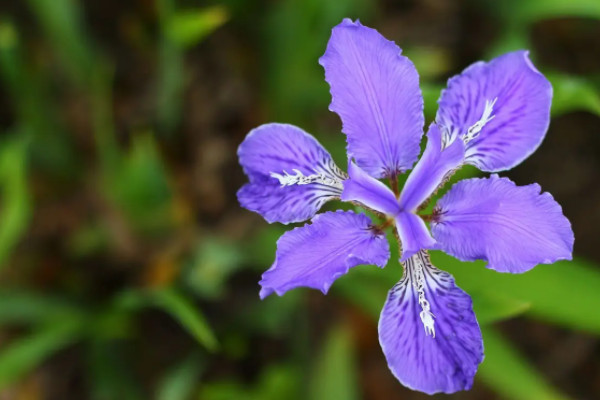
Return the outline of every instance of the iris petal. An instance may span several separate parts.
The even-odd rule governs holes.
[[[400,206],[403,210],[410,211],[414,211],[433,194],[436,189],[441,185],[449,174],[463,163],[464,159],[464,145],[462,140],[455,140],[446,147],[442,147],[442,134],[437,125],[432,124],[429,129],[427,136],[427,145],[425,150],[419,161],[410,174],[402,191],[400,198]]]
[[[550,82],[535,68],[529,59],[527,51],[517,51],[495,58],[488,63],[478,62],[470,66],[460,74],[450,79],[447,88],[442,93],[436,118],[437,124],[446,131],[448,137],[458,136],[468,141],[466,148],[466,161],[483,171],[496,172],[514,167],[534,152],[544,138],[549,124],[552,89]]]
[[[376,211],[393,216],[400,212],[400,207],[394,194],[386,185],[370,176],[351,161],[348,167],[349,178],[343,182],[344,189],[341,198],[344,201],[357,201]]]
[[[423,113],[423,100],[419,84],[418,73],[410,60],[400,54],[402,50],[392,42],[387,40],[375,30],[364,26],[357,22],[346,19],[333,29],[326,51],[319,61],[325,70],[325,79],[330,84],[332,99],[330,109],[339,115],[343,123],[343,132],[347,135],[348,149],[348,156],[354,158],[359,166],[372,176],[378,178],[392,176],[410,168],[416,160],[420,150],[419,146],[423,131],[424,118]]]
[[[423,249],[430,249],[434,247],[436,243],[434,239],[431,236],[424,221],[418,216],[412,213],[406,212],[401,212],[396,218],[396,228],[402,244],[402,250],[401,261],[404,261]]]
[[[314,216],[325,202],[339,197],[342,192],[342,182],[346,176],[335,164],[330,155],[313,136],[292,125],[272,123],[260,126],[249,133],[238,149],[239,161],[251,181],[238,191],[238,200],[242,206],[261,215],[269,222],[291,223],[304,221]]]
[[[371,230],[371,222],[367,215],[346,211],[320,213],[313,219],[312,223],[285,233],[278,241],[276,259],[271,268],[264,273],[260,282],[261,287],[260,296],[264,298],[274,292],[280,295],[291,289],[298,287],[308,287],[318,289],[325,293],[336,279],[358,264],[373,264],[384,267],[389,257],[389,245],[384,235]]]
[[[478,366],[483,359],[483,345],[481,332],[472,308],[471,298],[455,284],[451,275],[434,267],[425,252],[420,252],[404,263],[405,272],[402,280],[391,289],[381,314],[379,324],[379,337],[382,348],[391,371],[402,384],[412,389],[431,394],[442,392],[447,393],[470,389]]]
[[[571,259],[574,237],[569,221],[563,214],[560,206],[549,193],[542,193],[539,185],[535,184],[519,187],[507,178],[501,178],[494,174],[490,178],[470,179],[457,182],[436,206],[437,219],[432,222],[432,232],[440,249],[464,261],[483,259],[489,262],[488,268],[502,272],[523,273],[538,264],[549,264],[558,260]]]

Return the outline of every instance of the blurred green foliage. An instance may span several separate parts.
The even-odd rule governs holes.
[[[286,0],[268,3],[258,12],[245,2],[232,0],[200,8],[177,0],[151,0],[157,32],[146,37],[155,61],[150,103],[156,120],[145,122],[143,128],[123,133],[115,122],[115,60],[111,53],[97,43],[83,17],[82,2],[74,0],[27,0],[27,8],[40,35],[32,46],[23,23],[9,14],[0,17],[0,77],[14,115],[13,126],[3,127],[0,147],[0,271],[7,273],[0,277],[0,326],[9,332],[0,352],[0,389],[17,385],[63,349],[80,346],[92,399],[144,399],[151,393],[159,400],[206,399],[361,399],[357,342],[346,322],[331,323],[313,351],[306,316],[308,303],[303,289],[279,297],[235,303],[237,285],[231,282],[251,275],[252,283],[273,260],[276,241],[286,227],[266,226],[247,237],[199,227],[189,209],[164,150],[177,141],[191,68],[187,57],[224,24],[256,34],[256,68],[260,70],[260,93],[256,94],[267,119],[295,123],[309,128],[320,126],[314,115],[323,115],[330,98],[318,61],[331,30],[343,17],[361,18],[366,24],[382,13],[377,4],[363,0]],[[542,266],[519,276],[497,274],[476,263],[462,263],[439,252],[432,255],[433,263],[454,275],[458,284],[471,295],[484,335],[486,358],[477,379],[504,398],[524,399],[565,399],[498,330],[496,322],[519,316],[600,335],[600,269],[581,259]],[[85,292],[97,285],[91,276],[86,286],[63,264],[65,278],[47,286],[40,283],[34,270],[43,270],[45,262],[23,256],[37,211],[36,199],[48,191],[35,182],[47,181],[49,187],[90,190],[107,211],[105,215],[93,215],[65,237],[67,257],[60,260],[86,269],[91,256],[103,257],[134,246],[122,242],[145,243],[143,273],[99,298]],[[600,3],[595,0],[510,1],[481,3],[488,14],[494,14],[501,28],[495,41],[486,48],[487,56],[530,45],[530,28],[540,21],[564,16],[600,19]],[[128,350],[146,337],[140,322],[152,310],[167,316],[194,341],[194,349],[168,365],[159,365],[150,384],[132,372],[138,360]],[[333,286],[330,300],[359,307],[375,324],[388,290],[402,277],[396,253],[387,268],[358,267]],[[597,76],[572,76],[558,71],[548,74],[554,86],[553,117],[580,110],[600,116],[600,93]],[[426,116],[433,120],[443,79],[451,70],[449,55],[441,48],[412,46],[405,51],[421,72]],[[237,360],[255,353],[256,336],[284,342],[294,350],[251,365],[258,366],[250,378],[236,371],[211,375],[211,366],[226,360]],[[59,88],[72,95],[90,117],[82,122],[89,129],[92,155],[78,151],[81,146],[53,95]],[[337,134],[321,138],[340,166],[345,164],[344,136]],[[454,176],[453,181],[478,174],[467,167]],[[159,239],[169,243],[164,252],[153,248]]]

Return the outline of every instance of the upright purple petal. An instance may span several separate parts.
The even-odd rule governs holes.
[[[352,162],[349,162],[348,170],[349,178],[343,182],[343,191],[341,197],[342,201],[356,201],[376,211],[392,216],[396,215],[401,211],[397,200],[393,192],[386,185],[369,175]]]
[[[496,58],[488,63],[478,62],[465,69],[461,74],[450,79],[439,101],[439,108],[436,121],[449,137],[458,137],[467,141],[466,150],[466,161],[484,171],[493,172],[509,169],[517,165],[534,152],[544,138],[549,124],[552,89],[550,82],[535,68],[529,59],[527,51],[516,51]]]
[[[400,206],[403,210],[413,212],[436,191],[436,190],[454,170],[458,168],[464,162],[464,143],[460,140],[455,140],[446,147],[442,147],[442,135],[437,125],[431,124],[427,136],[427,145],[423,154],[415,167],[411,172],[402,191],[400,198]]]
[[[535,184],[519,187],[507,178],[500,178],[494,174],[490,178],[468,179],[457,183],[451,189],[436,205],[435,217],[432,223],[432,232],[440,249],[464,261],[483,259],[488,261],[488,268],[503,272],[520,273],[528,270],[539,264],[549,264],[559,260],[571,260],[574,240],[574,236],[569,222],[563,214],[560,206],[549,193],[542,193],[539,185]]]
[[[305,221],[313,216],[325,202],[340,197],[342,190],[342,182],[346,176],[335,164],[330,155],[313,136],[292,125],[272,123],[260,126],[250,132],[238,149],[239,160],[250,181],[238,191],[238,200],[242,206],[261,215],[270,223],[275,222],[288,223]]]
[[[361,168],[375,178],[387,177],[408,170],[417,159],[420,150],[419,146],[424,123],[422,95],[419,86],[419,79],[415,67],[409,59],[401,55],[401,49],[392,42],[387,40],[375,30],[345,18],[340,24],[334,28],[325,53],[319,61],[325,70],[325,77],[330,86],[332,98],[330,109],[339,115],[343,124],[343,131],[347,136],[349,158],[353,157]]]
[[[470,389],[477,369],[483,358],[483,345],[481,332],[472,308],[471,298],[455,284],[451,275],[434,267],[425,252],[420,252],[403,263],[405,272],[401,281],[390,290],[379,320],[379,333],[380,343],[391,371],[402,384],[412,389],[431,394],[442,392],[447,393]]]
[[[308,287],[318,289],[326,293],[334,281],[353,267],[360,264],[374,264],[383,268],[389,258],[389,245],[384,235],[371,229],[371,222],[367,215],[346,211],[320,213],[313,219],[312,223],[285,233],[278,241],[276,259],[271,268],[264,273],[260,282],[261,287],[260,296],[264,298],[274,292],[280,296],[290,289],[298,287]]]
[[[402,248],[401,261],[403,262],[418,252],[423,249],[430,249],[434,247],[436,243],[430,234],[424,221],[418,216],[409,212],[401,212],[396,218],[396,228],[401,242]]]

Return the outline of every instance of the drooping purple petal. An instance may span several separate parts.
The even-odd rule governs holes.
[[[418,216],[409,212],[401,212],[396,218],[396,228],[401,241],[402,249],[401,261],[403,262],[418,252],[423,249],[432,249],[435,245],[435,241],[431,236],[424,221]]]
[[[396,215],[401,211],[397,200],[394,194],[386,185],[369,175],[352,162],[349,162],[348,171],[349,178],[343,182],[343,191],[341,197],[342,201],[357,201],[374,210],[392,216]]]
[[[264,298],[274,292],[280,296],[290,289],[298,287],[308,287],[318,289],[325,293],[336,279],[358,264],[374,264],[380,267],[384,267],[389,257],[389,245],[385,235],[371,229],[371,220],[365,215],[347,211],[321,213],[312,219],[312,223],[285,233],[278,241],[275,263],[262,275],[260,297]]]
[[[336,166],[328,152],[320,145],[316,139],[299,128],[291,125],[274,123],[260,126],[249,133],[238,149],[239,160],[250,181],[238,191],[238,200],[242,206],[261,215],[270,223],[275,222],[288,223],[305,221],[313,216],[325,202],[340,197],[342,190],[342,184],[345,174]]]
[[[391,371],[402,384],[412,389],[431,394],[442,392],[447,393],[470,389],[477,369],[483,358],[483,345],[481,332],[472,308],[471,298],[455,284],[451,275],[434,267],[425,252],[421,252],[408,259],[404,264],[405,273],[401,281],[390,290],[379,320],[379,333],[380,343]]]
[[[332,98],[330,109],[339,115],[343,124],[343,131],[347,136],[349,158],[353,157],[361,168],[375,178],[387,177],[408,170],[417,159],[424,121],[423,110],[423,101],[419,85],[419,79],[415,67],[409,59],[401,55],[401,49],[392,42],[387,40],[375,30],[345,18],[340,24],[334,28],[325,53],[319,61],[325,70],[325,77],[330,86]]]
[[[448,87],[441,95],[436,121],[449,137],[467,138],[466,153],[466,161],[484,171],[495,172],[512,168],[529,156],[539,145],[545,136],[549,123],[552,89],[550,82],[535,68],[529,59],[527,51],[517,51],[495,58],[488,63],[477,62],[449,80]]]
[[[451,172],[460,166],[464,159],[464,144],[462,140],[455,140],[446,147],[442,148],[442,135],[437,125],[431,124],[427,136],[428,139],[426,149],[415,167],[411,172],[402,191],[400,198],[400,206],[403,210],[414,212],[423,202],[429,198]]]
[[[571,260],[574,238],[570,223],[563,214],[560,206],[549,193],[541,193],[540,185],[534,184],[519,187],[507,178],[501,178],[494,174],[490,178],[469,179],[458,182],[450,190],[436,205],[435,217],[432,223],[432,232],[440,249],[464,261],[471,261],[479,259],[488,260],[488,268],[503,272],[520,273],[528,270],[539,264],[549,264],[559,260]]]

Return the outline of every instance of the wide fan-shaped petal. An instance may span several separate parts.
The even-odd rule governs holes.
[[[440,392],[449,393],[470,389],[478,366],[483,359],[483,347],[482,336],[472,306],[471,298],[455,284],[451,275],[434,267],[425,252],[419,252],[403,264],[405,269],[404,277],[389,293],[381,314],[379,324],[379,336],[381,345],[390,369],[401,383],[409,388],[431,394]]]
[[[239,160],[250,181],[238,191],[238,200],[242,206],[261,215],[270,223],[275,222],[288,223],[305,221],[313,216],[325,202],[340,197],[342,190],[342,182],[346,175],[335,164],[330,155],[318,142],[315,138],[297,127],[291,125],[273,123],[260,126],[251,131],[238,149]]]
[[[387,40],[375,30],[345,18],[340,24],[334,28],[325,53],[319,61],[325,70],[325,79],[330,84],[332,99],[330,109],[339,115],[343,124],[343,131],[347,136],[349,158],[354,157],[358,165],[373,177],[380,178],[397,174],[411,168],[418,156],[420,150],[419,146],[423,131],[424,118],[423,113],[423,100],[419,85],[418,73],[410,60],[401,55],[401,49],[392,42]]]
[[[264,273],[260,282],[261,287],[260,296],[264,298],[274,292],[280,295],[291,289],[298,287],[308,287],[318,289],[325,293],[336,279],[358,264],[374,264],[380,267],[384,267],[389,257],[389,245],[385,235],[372,229],[371,222],[367,216],[349,211],[338,211],[319,214],[313,219],[312,223],[285,233],[278,241],[276,259],[271,268]]]
[[[448,138],[469,138],[466,148],[466,160],[483,171],[496,172],[514,167],[534,152],[544,138],[549,124],[552,89],[550,82],[535,68],[529,59],[527,51],[517,51],[495,58],[488,63],[478,62],[465,69],[461,74],[451,78],[441,96],[436,121],[440,128],[445,130]]]
[[[542,193],[539,185],[535,184],[519,187],[507,178],[501,178],[494,174],[490,178],[469,179],[458,182],[450,190],[436,205],[435,216],[431,225],[433,235],[440,249],[464,261],[471,261],[479,259],[488,260],[488,268],[503,272],[521,273],[528,270],[539,264],[549,264],[558,260],[571,259],[574,239],[570,223],[564,215],[560,206],[549,193]]]

